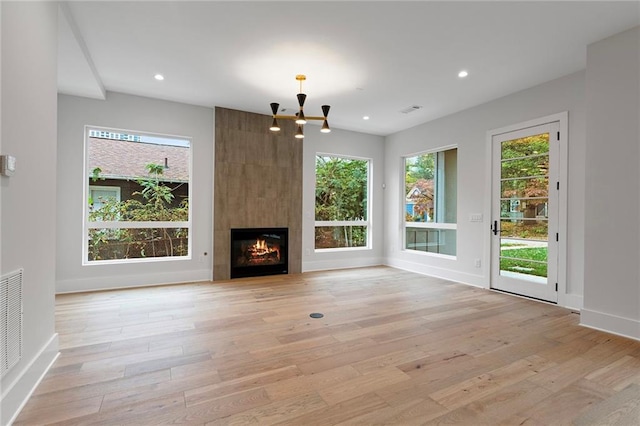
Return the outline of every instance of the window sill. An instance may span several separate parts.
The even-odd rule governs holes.
[[[185,261],[192,260],[192,256],[170,256],[150,258],[117,259],[100,260],[92,261],[83,261],[81,266],[88,266],[111,265],[145,263],[165,262],[172,261]]]
[[[329,253],[336,252],[355,251],[368,251],[373,250],[369,247],[340,247],[338,248],[337,248],[314,249],[314,253]]]
[[[418,250],[406,249],[401,250],[406,253],[419,255],[424,256],[439,258],[451,260],[457,260],[457,255],[452,255],[437,253],[421,251]]]

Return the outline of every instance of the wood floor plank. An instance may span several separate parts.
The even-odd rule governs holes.
[[[557,364],[527,380],[554,392],[557,392],[570,385],[580,380],[595,369],[594,362],[579,357],[570,359],[563,363]]]
[[[481,419],[487,423],[495,424],[505,417],[510,417],[526,410],[549,397],[553,392],[528,381],[524,380],[502,388],[497,391],[466,405],[465,408],[475,413],[479,419]]]
[[[197,363],[212,359],[208,351],[196,354],[172,356],[153,360],[132,363],[127,365],[125,371],[125,376],[133,376],[153,371],[168,369],[179,366],[187,365],[193,363]]]
[[[634,383],[640,374],[640,359],[626,355],[618,360],[585,376],[586,379],[594,382],[614,389],[619,391],[625,388],[630,384]]]
[[[62,353],[19,415],[16,425],[147,425],[170,424],[199,425],[338,425],[381,424],[540,425],[630,422],[640,412],[640,342],[579,326],[579,314],[560,307],[386,267],[375,267],[209,282],[56,296],[56,325]],[[323,312],[323,319],[310,319],[310,312]]]
[[[431,394],[431,398],[440,404],[450,409],[454,409],[491,394],[503,388],[524,380],[536,375],[539,370],[545,368],[546,360],[534,356],[518,361],[508,365],[454,385]]]
[[[117,378],[105,381],[97,381],[86,384],[75,386],[70,386],[64,389],[55,389],[45,393],[46,389],[39,387],[29,401],[30,405],[37,407],[48,407],[62,404],[80,399],[98,396],[105,396],[113,392],[122,392],[134,388],[138,388],[147,386],[154,387],[158,384],[164,382],[168,382],[171,378],[170,371],[164,370],[127,378]]]
[[[411,349],[407,350],[405,349],[389,353],[354,363],[353,366],[356,370],[362,374],[366,374],[372,372],[391,366],[396,366],[403,365],[426,357],[427,353],[420,349]]]
[[[411,378],[396,368],[387,368],[365,375],[359,376],[330,388],[319,391],[320,396],[328,403],[332,405],[366,393],[372,393],[385,386],[410,379]]]
[[[158,415],[177,410],[184,409],[184,397],[182,392],[178,392],[155,399],[149,399],[123,406],[106,409],[101,408],[99,412],[55,423],[53,424],[63,424],[68,426],[83,425],[100,425],[109,426],[117,424],[153,424]]]
[[[389,406],[348,420],[338,424],[345,426],[356,424],[369,425],[377,424],[392,425],[419,425],[448,411],[447,409],[429,398],[425,399],[411,399],[405,400],[400,406]]]
[[[201,374],[196,377],[190,377],[185,378],[160,381],[146,384],[140,383],[138,386],[126,388],[115,389],[111,392],[105,394],[102,404],[102,410],[123,407],[149,400],[154,400],[162,398],[178,392],[184,392],[199,387],[209,386],[213,383],[219,383],[220,380],[215,371]]]
[[[171,375],[171,379],[174,380],[182,379],[190,376],[197,375],[201,375],[213,373],[218,376],[218,381],[220,381],[219,375],[217,372],[217,367],[218,363],[213,359],[209,358],[209,359],[203,361],[190,363],[188,364],[175,366],[170,369]]]
[[[537,424],[547,424],[570,425],[574,419],[580,416],[594,405],[604,400],[603,396],[591,388],[581,386],[577,382],[563,389],[562,392],[555,393],[526,410],[518,414],[527,419],[531,419]]]
[[[289,398],[312,391],[317,391],[338,385],[339,384],[360,376],[362,375],[352,366],[343,366],[331,370],[327,370],[320,373],[309,375],[302,375],[264,385],[264,387],[271,399],[275,401]]]
[[[294,366],[287,366],[282,368],[274,369],[268,371],[250,375],[231,380],[226,380],[219,383],[202,386],[194,386],[192,389],[185,391],[186,406],[196,405],[225,396],[258,388],[262,388],[267,384],[299,376],[302,373]]]
[[[271,401],[263,388],[256,388],[210,400],[188,407],[187,408],[187,415],[190,420],[196,420],[205,424],[256,408],[257,407],[268,405]]]
[[[252,409],[246,410],[240,413],[206,423],[206,426],[235,424],[241,425],[250,424],[256,422],[261,425],[271,425],[288,421],[308,411],[312,411],[328,407],[325,402],[316,392],[305,393],[283,400],[276,401],[266,405],[262,405]]]
[[[578,418],[574,422],[576,426],[603,425],[632,425],[640,423],[640,386],[636,384],[632,384],[620,392],[593,406]]]
[[[365,394],[321,409],[311,410],[305,414],[292,419],[286,424],[295,425],[315,426],[336,425],[345,422],[355,424],[354,421],[357,417],[388,408],[388,405],[381,398],[374,394]]]
[[[54,406],[32,407],[26,407],[21,414],[17,422],[14,423],[15,426],[38,424],[42,419],[46,419],[47,423],[53,423],[65,421],[75,418],[84,416],[98,412],[102,403],[103,395],[90,398],[83,398],[75,399],[69,402],[58,404]]]

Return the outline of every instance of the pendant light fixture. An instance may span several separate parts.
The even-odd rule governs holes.
[[[295,120],[297,127],[295,138],[300,139],[304,138],[303,126],[310,120],[324,120],[320,131],[323,133],[329,133],[331,130],[328,124],[327,117],[330,109],[330,105],[322,105],[323,116],[305,116],[304,111],[304,105],[307,95],[302,92],[302,82],[306,80],[306,75],[296,75],[296,80],[299,81],[300,91],[297,96],[299,107],[299,112],[294,115],[278,115],[279,103],[271,103],[270,106],[272,111],[273,119],[270,130],[276,132],[280,130],[277,119],[284,119]]]

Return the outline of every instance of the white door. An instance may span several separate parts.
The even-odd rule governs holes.
[[[559,195],[558,171],[559,165],[559,123],[555,122],[492,136],[492,153],[491,288],[552,302],[557,302]]]

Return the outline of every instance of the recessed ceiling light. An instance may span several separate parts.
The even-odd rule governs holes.
[[[368,116],[363,116],[363,120],[368,120],[371,118]]]
[[[459,78],[464,78],[468,76],[468,72],[465,70],[463,70],[459,72],[458,75]]]
[[[156,80],[160,81],[164,80],[164,76],[161,74],[155,74],[154,77]]]

